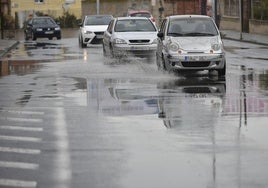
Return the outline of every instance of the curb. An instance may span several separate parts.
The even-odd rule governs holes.
[[[13,49],[21,42],[17,41],[15,43],[7,48],[5,48],[5,50],[0,51],[0,59],[4,58],[2,57],[4,56]]]

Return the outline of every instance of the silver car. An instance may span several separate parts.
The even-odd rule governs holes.
[[[170,71],[187,70],[208,70],[210,71],[217,70],[219,76],[224,76],[226,73],[226,62],[225,53],[223,47],[223,43],[221,39],[220,33],[214,21],[211,17],[199,15],[177,15],[175,16],[170,16],[165,18],[162,23],[159,31],[157,35],[158,36],[157,55],[157,65],[159,69]]]
[[[102,43],[104,31],[107,29],[109,23],[113,18],[113,16],[111,15],[85,15],[82,22],[80,25],[78,40],[79,38],[79,45],[83,48],[87,47],[88,44],[98,44]]]
[[[141,17],[119,17],[111,21],[107,29],[104,34],[103,43],[103,52],[104,56],[109,56],[118,58],[132,56],[130,55],[145,57],[149,57],[155,56],[157,45],[157,29],[156,27],[149,18]]]

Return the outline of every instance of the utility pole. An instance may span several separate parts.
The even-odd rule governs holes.
[[[96,0],[96,14],[98,15],[99,14],[100,6],[100,0]]]

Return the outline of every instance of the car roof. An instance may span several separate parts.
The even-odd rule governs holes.
[[[193,18],[206,18],[213,19],[211,17],[204,15],[171,15],[173,16],[169,16],[166,18],[173,19],[178,19]]]
[[[106,17],[114,17],[111,15],[101,14],[97,14],[95,15],[85,15],[85,17],[94,17],[98,16],[103,17],[101,16]]]
[[[134,20],[132,19],[141,20],[151,20],[149,18],[143,17],[118,17],[115,19],[120,20]]]
[[[52,17],[46,16],[36,16],[38,17],[34,17],[31,19],[36,19],[43,18],[54,19]]]
[[[127,12],[129,13],[127,14],[133,14],[142,13],[146,13],[151,14],[149,11],[145,10],[131,10]]]

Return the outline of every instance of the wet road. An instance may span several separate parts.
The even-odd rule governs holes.
[[[268,187],[268,140],[267,136],[268,106],[268,62],[267,47],[253,44],[230,41],[224,41],[227,52],[227,72],[226,79],[218,79],[217,75],[208,75],[206,71],[182,75],[172,75],[158,71],[155,63],[142,59],[133,58],[125,61],[115,62],[103,58],[101,45],[90,46],[85,49],[79,48],[77,38],[65,38],[61,40],[37,40],[37,42],[21,42],[17,49],[12,52],[2,64],[3,69],[0,82],[0,187],[55,187],[132,188],[175,188],[179,187],[190,188],[203,187],[232,188],[247,187],[261,188]]]

